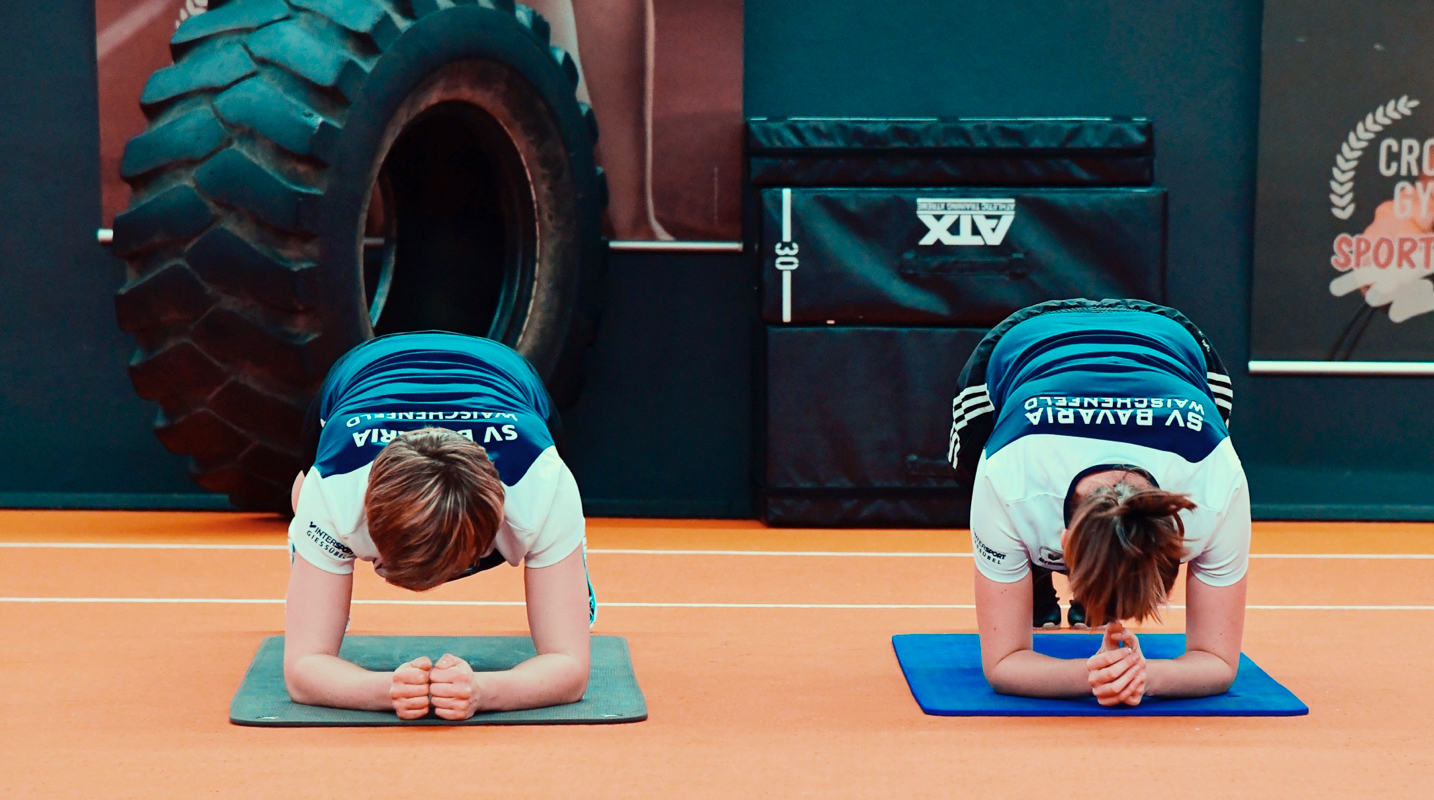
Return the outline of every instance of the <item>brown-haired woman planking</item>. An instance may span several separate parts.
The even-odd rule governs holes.
[[[289,532],[292,564],[286,606],[284,676],[291,699],[304,704],[373,710],[393,709],[400,718],[416,720],[432,712],[443,719],[463,720],[478,712],[532,708],[576,702],[583,696],[589,676],[589,631],[597,610],[584,556],[585,523],[578,486],[559,454],[559,420],[540,378],[519,353],[490,340],[433,331],[387,335],[358,346],[333,365],[305,424],[310,468],[296,478],[292,494],[295,513]],[[376,573],[392,584],[418,592],[504,564],[523,565],[527,613],[536,656],[506,671],[477,672],[455,655],[416,657],[391,672],[366,670],[339,657],[350,609],[355,561],[372,561]]]
[[[973,490],[971,524],[976,566],[975,597],[985,676],[997,693],[1039,697],[1095,696],[1104,705],[1136,705],[1146,696],[1195,697],[1223,693],[1236,678],[1243,628],[1250,529],[1248,488],[1226,428],[1233,393],[1218,356],[1198,329],[1175,310],[1137,300],[1064,300],[1034,306],[1012,315],[985,338],[966,365],[953,409],[950,459]],[[1071,623],[1107,621],[1101,649],[1089,659],[1069,660],[1046,657],[1032,650],[1032,628],[1059,625],[1059,611],[1049,572],[1068,573],[1073,596]],[[1146,661],[1137,638],[1122,622],[1159,616],[1183,562],[1189,564],[1186,588],[1186,653],[1175,659]]]

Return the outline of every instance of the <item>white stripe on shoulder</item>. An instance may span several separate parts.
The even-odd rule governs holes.
[[[961,413],[968,419],[994,410],[994,406],[987,399],[979,403],[963,408]]]
[[[974,407],[984,404],[989,404],[989,399],[986,392],[986,388],[985,384],[969,387],[953,399],[952,406],[953,418],[958,418]]]
[[[991,413],[994,409],[990,404],[983,407],[975,409],[954,419],[953,422],[953,432],[961,430],[978,417]]]
[[[987,388],[985,384],[977,384],[968,387],[955,397],[957,401],[963,400],[968,397],[979,393],[983,395],[987,393]]]
[[[968,408],[977,405],[989,402],[989,396],[983,393],[978,395],[974,395],[962,401],[961,406],[964,408]]]

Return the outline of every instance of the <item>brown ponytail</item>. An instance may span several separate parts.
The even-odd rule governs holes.
[[[1184,555],[1184,524],[1178,513],[1197,507],[1186,495],[1134,486],[1124,482],[1094,490],[1080,503],[1071,520],[1065,552],[1072,593],[1085,607],[1093,623],[1115,620],[1143,620],[1148,617],[1160,619],[1160,607],[1166,603]]]

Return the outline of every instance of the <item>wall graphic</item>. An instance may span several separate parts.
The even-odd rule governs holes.
[[[584,76],[578,97],[594,106],[602,136],[596,153],[610,180],[609,233],[616,239],[679,240],[737,240],[740,236],[742,97],[742,0],[529,0],[550,21],[553,42],[575,56]],[[206,11],[210,0],[96,0],[104,224],[128,205],[128,189],[118,175],[125,142],[145,128],[137,100],[150,74],[171,63],[167,43],[180,21]]]
[[[1428,3],[1408,0],[1355,4],[1326,0],[1266,0],[1265,13],[1251,347],[1252,371],[1375,372],[1421,371],[1434,365],[1434,112],[1434,63],[1429,58],[1434,29],[1410,22],[1428,16]]]

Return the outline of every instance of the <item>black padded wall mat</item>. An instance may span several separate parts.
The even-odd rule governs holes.
[[[766,336],[767,429],[765,510],[766,522],[783,525],[908,525],[965,526],[970,492],[957,484],[946,456],[952,401],[961,368],[986,331],[980,329],[865,327],[771,327]]]
[[[885,186],[962,185],[1049,186],[1076,185],[1149,185],[1154,177],[1154,144],[1152,124],[1146,119],[1113,118],[944,119],[755,118],[748,121],[746,142],[751,183],[761,186]]]
[[[747,122],[749,180],[746,239],[761,277],[763,340],[757,406],[764,444],[755,466],[762,516],[769,524],[823,526],[964,526],[969,520],[969,487],[960,484],[946,460],[953,397],[961,367],[986,330],[1023,306],[1068,297],[1165,299],[1167,194],[1154,186],[1154,132],[1149,120],[1125,118],[930,119],[759,118]]]

